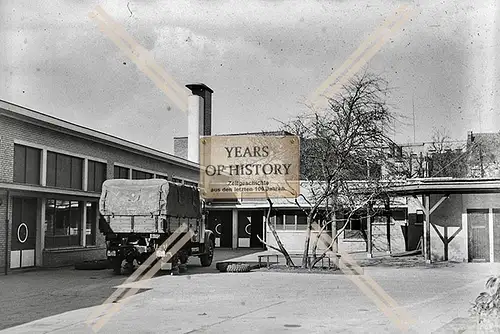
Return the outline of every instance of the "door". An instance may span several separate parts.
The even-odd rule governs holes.
[[[37,213],[38,202],[36,198],[13,198],[12,205],[12,221],[10,263],[10,268],[23,268],[35,266],[36,231]]]
[[[238,248],[246,248],[250,247],[251,235],[251,230],[253,222],[252,211],[238,211]]]
[[[489,232],[488,223],[489,209],[467,209],[468,235],[468,256],[470,262],[490,262],[489,247],[490,249],[489,240]]]
[[[214,211],[216,210],[208,212],[208,221],[207,225],[209,229],[213,231],[215,235],[216,242],[215,246],[225,248],[232,248],[232,210]]]
[[[493,209],[493,226],[494,246],[494,262],[500,262],[500,209]]]

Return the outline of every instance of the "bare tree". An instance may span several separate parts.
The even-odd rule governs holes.
[[[429,171],[429,176],[434,177],[452,177],[457,178],[462,177],[466,177],[467,173],[467,166],[468,152],[463,152],[462,148],[453,149],[447,130],[435,130],[432,137],[432,150],[429,161],[430,162]]]
[[[301,137],[301,179],[307,181],[310,192],[307,199],[310,205],[302,208],[307,214],[307,223],[301,267],[310,268],[330,250],[336,250],[338,237],[354,214],[364,209],[366,205],[374,201],[384,193],[382,178],[381,166],[386,160],[388,145],[392,143],[387,134],[393,122],[393,117],[385,100],[388,92],[387,83],[379,77],[366,73],[351,80],[338,95],[328,98],[329,108],[325,113],[312,110],[307,114],[299,116],[289,123],[284,125],[284,130]],[[317,223],[321,226],[318,237],[329,229],[333,242],[325,248],[320,256],[316,256],[317,240],[311,244],[312,227]],[[339,210],[347,211],[346,223],[337,231],[337,214]],[[312,262],[309,253],[310,245],[314,249]]]

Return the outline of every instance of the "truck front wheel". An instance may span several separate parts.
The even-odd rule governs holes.
[[[201,265],[204,267],[207,267],[211,265],[212,263],[214,252],[214,244],[212,240],[210,239],[208,242],[205,254],[201,255],[200,258]]]

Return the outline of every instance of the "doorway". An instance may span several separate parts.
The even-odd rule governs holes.
[[[35,259],[37,215],[38,201],[36,198],[18,198],[14,197],[12,203],[12,223],[11,240],[10,263],[10,269],[33,267],[35,266]]]
[[[490,255],[489,248],[490,250],[489,233],[489,209],[467,209],[468,235],[468,256],[470,262],[490,262]]]
[[[208,229],[214,232],[215,236],[216,242],[215,246],[223,248],[232,248],[232,210],[228,210],[214,211],[216,210],[208,212]]]

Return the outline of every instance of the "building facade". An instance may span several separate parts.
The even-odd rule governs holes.
[[[79,261],[102,259],[106,258],[104,238],[98,227],[98,201],[103,180],[113,178],[143,179],[148,178],[164,178],[197,186],[199,178],[199,166],[187,160],[77,125],[4,101],[0,101],[0,272],[32,267],[53,267],[69,265]]]

